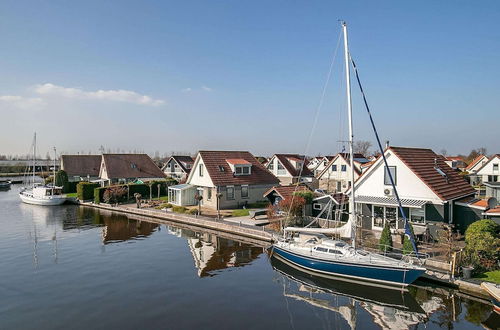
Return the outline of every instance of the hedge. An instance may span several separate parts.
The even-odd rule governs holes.
[[[112,186],[127,186],[129,190],[128,197],[133,200],[134,193],[140,193],[143,199],[148,199],[150,194],[150,188],[149,184],[139,184],[129,183],[131,184],[115,185]],[[168,193],[168,187],[178,182],[174,180],[163,180],[161,181],[151,181],[152,185],[151,192],[152,190],[152,198],[156,198],[158,195],[158,190],[157,185],[160,184],[160,196],[166,196]],[[94,202],[99,203],[103,200],[103,196],[104,192],[109,186],[105,187],[97,188],[94,191]]]
[[[91,200],[94,196],[94,189],[99,187],[100,185],[97,183],[83,182],[79,182],[76,187],[77,197],[78,199],[83,201],[86,200]]]

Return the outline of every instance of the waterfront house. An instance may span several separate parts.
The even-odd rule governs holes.
[[[454,170],[446,164],[442,156],[436,154],[430,149],[395,147],[389,147],[384,151],[388,164],[388,169],[384,165],[383,158],[379,157],[375,162],[355,183],[355,198],[357,213],[361,215],[363,229],[382,230],[386,222],[394,229],[400,229],[404,227],[402,217],[397,208],[397,201],[388,175],[389,171],[393,177],[404,211],[410,222],[424,226],[430,222],[439,222],[454,223],[459,220],[455,213],[455,202],[460,199],[474,196],[475,190]]]
[[[311,170],[314,174],[315,177],[317,177],[328,165],[335,157],[336,156],[324,156],[319,159],[316,164]]]
[[[169,200],[172,204],[185,206],[198,204],[196,197],[200,197],[202,206],[216,209],[219,202],[219,209],[239,208],[249,204],[255,203],[263,200],[263,193],[273,186],[278,184],[279,180],[271,173],[250,153],[246,151],[200,151],[196,157],[191,171],[184,185],[169,186]]]
[[[321,161],[323,161],[324,156],[318,156],[311,158],[307,164],[308,165],[306,165],[309,170],[314,172],[314,169],[319,165]]]
[[[68,181],[72,182],[97,180],[99,178],[99,174],[102,157],[101,155],[61,155],[60,160],[60,168],[66,172],[68,176]]]
[[[467,165],[462,157],[456,156],[448,156],[443,158],[445,158],[445,163],[450,167],[453,169],[463,171],[467,166]]]
[[[327,219],[341,221],[348,221],[348,209],[349,197],[342,193],[335,193],[333,194],[325,194],[314,198],[312,205],[312,215],[323,219]]]
[[[302,182],[307,183],[313,187],[314,187],[314,174],[307,167],[307,157],[296,154],[274,154],[267,164],[266,167],[273,175],[277,177],[282,185],[287,185]]]
[[[103,184],[125,183],[139,181],[145,182],[146,181],[160,180],[165,179],[165,175],[147,154],[103,154],[102,156],[99,177]]]
[[[485,183],[500,182],[499,180],[500,176],[500,154],[494,154],[476,173],[483,183]]]
[[[479,155],[464,169],[468,174],[469,180],[472,185],[476,185],[480,183],[481,183],[481,179],[477,174],[478,171],[488,162],[488,158],[484,155]]]
[[[194,159],[190,156],[182,156],[178,155],[176,156],[171,156],[166,162],[162,169],[166,176],[174,179],[181,182],[186,180],[189,174],[194,163]]]
[[[328,192],[345,192],[351,186],[350,175],[351,171],[350,162],[350,154],[346,153],[339,153],[331,159],[321,172],[316,176],[319,183],[319,188]],[[354,177],[355,181],[361,176],[362,172],[361,166],[370,162],[362,154],[356,153],[354,155]]]

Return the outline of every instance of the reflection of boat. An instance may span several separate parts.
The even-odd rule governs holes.
[[[66,196],[62,194],[62,187],[56,187],[54,183],[50,186],[44,186],[35,184],[36,160],[36,134],[35,132],[33,143],[33,154],[32,177],[32,183],[31,187],[25,187],[21,190],[19,194],[20,198],[24,203],[38,205],[47,206],[51,206],[60,205],[66,202]],[[56,156],[54,159],[54,175],[53,177],[55,182],[55,162]]]
[[[0,190],[6,190],[10,189],[11,183],[11,181],[7,180],[0,180]]]
[[[278,257],[271,257],[271,264],[275,270],[297,283],[297,289],[295,293],[289,292],[284,293],[286,297],[305,302],[313,306],[339,313],[347,322],[351,328],[355,328],[356,318],[355,304],[344,300],[339,300],[338,297],[344,297],[359,303],[361,307],[373,316],[374,322],[386,328],[408,328],[413,325],[427,321],[427,314],[408,291],[399,291],[364,285],[360,283],[352,283],[316,276],[312,273],[308,273]],[[344,303],[339,307],[339,302]]]
[[[491,300],[494,306],[494,310],[498,313],[500,313],[500,286],[497,284],[492,283],[488,282],[483,282],[482,281],[481,286],[488,294],[491,298]]]
[[[416,265],[407,261],[403,258],[399,260],[356,248],[356,236],[357,220],[355,202],[355,185],[353,184],[350,190],[349,203],[349,221],[344,225],[337,228],[301,228],[289,227],[285,228],[285,237],[273,245],[272,253],[276,254],[299,267],[315,272],[322,276],[341,276],[349,280],[368,281],[376,285],[404,287],[412,283],[425,272],[425,268]],[[355,183],[354,168],[352,108],[350,81],[350,64],[356,69],[349,53],[346,22],[341,22],[344,36],[344,47],[347,95],[347,105],[349,124],[350,174],[350,182]],[[396,189],[395,182],[389,170],[388,174],[395,197],[399,205],[399,209],[404,221],[407,235],[413,243],[413,249],[417,252],[412,233]],[[348,246],[346,242],[340,240],[336,241],[324,237],[307,235],[313,233],[320,233],[340,236],[350,238],[352,246]],[[386,169],[388,167],[380,141],[374,125],[371,120]],[[286,237],[291,233],[299,233],[299,237]]]

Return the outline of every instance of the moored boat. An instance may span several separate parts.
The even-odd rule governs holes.
[[[488,294],[491,298],[495,312],[499,313],[500,315],[500,285],[488,282],[483,282],[482,281],[481,286]]]
[[[5,190],[10,189],[11,183],[11,181],[9,180],[0,180],[0,189],[1,189]]]

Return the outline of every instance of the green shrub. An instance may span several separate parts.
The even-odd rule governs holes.
[[[472,223],[467,229],[465,233],[465,252],[466,258],[476,269],[476,271],[493,270],[498,269],[498,260],[500,260],[500,225],[489,219],[484,219]]]
[[[172,208],[173,212],[178,213],[185,213],[187,209],[186,207],[182,206],[173,206]]]
[[[246,206],[251,209],[252,208],[267,208],[270,203],[268,200],[264,200],[262,201],[258,201],[254,203],[250,203]]]
[[[188,210],[186,210],[185,213],[189,214],[194,215],[198,214],[198,209],[194,208]]]
[[[99,205],[102,199],[101,197],[104,191],[104,188],[95,188],[94,191],[94,203]]]
[[[386,223],[381,234],[381,236],[379,242],[379,250],[383,252],[389,252],[392,250],[393,244],[392,238],[390,230],[390,227],[388,223]]]
[[[294,192],[294,195],[297,196],[304,198],[306,204],[311,204],[313,200],[314,196],[314,194],[312,191],[306,190],[300,190],[302,191],[298,191]]]
[[[55,185],[61,187],[62,187],[63,193],[67,193],[76,192],[76,184],[74,187],[74,191],[71,191],[72,185],[70,185],[68,181],[68,177],[67,173],[63,170],[60,170],[56,172],[55,177]]]
[[[410,239],[407,235],[404,236],[403,245],[403,254],[410,254],[414,252],[413,244],[412,243]],[[413,238],[414,237],[414,233],[413,226],[409,223],[410,230],[412,234]],[[417,242],[415,242],[415,245],[417,245]]]
[[[168,203],[163,203],[158,206],[154,208],[156,209],[160,209],[160,210],[164,208],[172,208],[172,204]]]
[[[78,199],[83,201],[86,200],[91,200],[94,196],[94,189],[99,187],[100,185],[97,183],[83,182],[79,182],[76,187],[76,191],[77,197]]]

